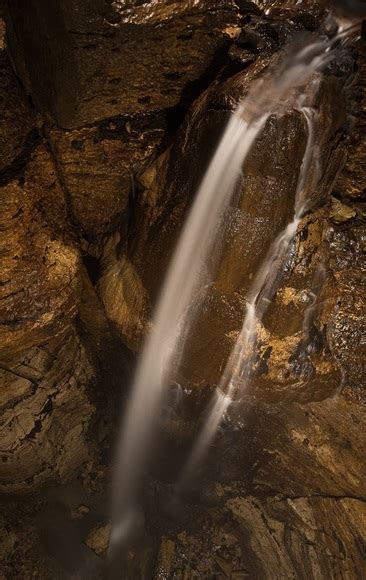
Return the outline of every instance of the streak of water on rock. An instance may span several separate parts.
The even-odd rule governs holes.
[[[282,271],[301,218],[306,210],[307,204],[306,194],[313,184],[313,179],[309,179],[310,168],[314,147],[314,128],[313,123],[314,111],[307,107],[302,107],[301,111],[306,120],[308,131],[307,143],[299,174],[298,183],[295,196],[295,210],[293,219],[279,235],[271,245],[255,278],[249,292],[250,299],[247,303],[246,312],[241,330],[235,343],[219,384],[216,400],[212,405],[206,421],[190,455],[182,474],[178,488],[188,481],[214,437],[230,404],[236,399],[244,394],[251,378],[251,369],[256,353],[255,348],[257,337],[257,327],[260,323],[265,313],[278,284],[278,279]]]

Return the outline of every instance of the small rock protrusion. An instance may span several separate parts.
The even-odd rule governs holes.
[[[107,524],[95,526],[90,532],[86,540],[86,545],[98,555],[103,555],[107,551],[111,529],[111,524]]]
[[[332,203],[330,212],[330,216],[333,221],[338,224],[343,223],[355,217],[357,213],[355,209],[341,202],[333,196],[332,198]]]
[[[88,506],[82,504],[73,510],[71,515],[73,519],[82,519],[83,517],[89,513],[89,511],[90,511]]]

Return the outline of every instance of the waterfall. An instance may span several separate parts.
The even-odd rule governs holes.
[[[164,385],[170,368],[170,364],[179,336],[179,330],[184,328],[181,322],[192,299],[192,294],[203,262],[214,240],[214,231],[220,215],[230,201],[236,178],[246,157],[267,119],[267,113],[249,123],[242,120],[242,111],[240,107],[230,121],[197,194],[196,199],[184,228],[161,294],[153,322],[153,329],[146,342],[133,387],[132,395],[123,427],[120,447],[117,459],[118,464],[113,493],[113,506],[114,516],[121,513],[112,529],[110,547],[113,551],[113,543],[123,542],[124,535],[128,533],[133,522],[132,516],[137,500],[138,486],[150,447],[153,434],[153,422],[160,409]]]
[[[231,200],[236,181],[246,158],[270,115],[279,114],[295,106],[301,106],[309,125],[309,138],[300,175],[294,220],[275,242],[254,283],[242,330],[225,372],[212,408],[190,461],[196,464],[215,433],[239,383],[246,383],[247,367],[243,353],[254,339],[257,320],[263,315],[263,306],[274,286],[273,273],[282,261],[295,234],[298,222],[305,208],[302,192],[310,156],[311,113],[302,104],[306,97],[304,89],[316,72],[330,61],[332,47],[336,44],[335,40],[319,39],[294,54],[290,52],[279,67],[269,71],[263,78],[253,83],[247,96],[231,117],[198,191],[182,232],[163,286],[153,319],[152,330],[146,340],[135,378],[129,403],[120,436],[112,494],[112,530],[109,549],[110,556],[124,543],[136,520],[139,488],[154,436],[154,422],[160,411],[165,386],[174,361],[174,356],[190,315],[189,308],[200,280],[200,271],[215,241],[215,232],[220,219]]]

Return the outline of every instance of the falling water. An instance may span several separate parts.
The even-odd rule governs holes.
[[[231,118],[206,173],[184,227],[162,290],[153,321],[153,328],[145,344],[133,386],[131,398],[123,425],[117,457],[117,467],[114,481],[112,503],[112,529],[109,554],[127,538],[135,521],[138,498],[138,489],[153,439],[155,418],[159,416],[164,388],[184,325],[181,321],[186,320],[193,294],[196,290],[200,271],[213,244],[218,221],[230,202],[235,184],[247,156],[270,115],[287,109],[297,103],[303,87],[317,70],[329,62],[332,42],[321,38],[294,55],[289,54],[282,64],[254,83],[246,98],[239,106]],[[192,457],[199,457],[216,430],[231,399],[231,386],[235,381],[223,379],[226,387],[217,396],[217,403],[210,415],[203,431],[204,445],[199,444]],[[269,268],[263,267],[253,291],[253,296],[243,327],[244,344],[253,336],[254,320],[258,315],[259,307],[266,300],[262,289],[272,287],[269,277]],[[295,219],[276,244],[276,253],[284,254],[295,232],[301,211],[300,206],[296,210]],[[237,356],[234,352],[232,369],[241,367],[236,362]],[[242,353],[241,344],[237,348],[238,353]]]
[[[115,543],[123,542],[132,525],[137,498],[137,489],[150,447],[154,420],[160,409],[164,385],[179,336],[180,322],[192,299],[192,293],[202,264],[212,243],[214,230],[220,215],[230,200],[236,177],[254,141],[265,123],[267,114],[249,123],[242,120],[241,108],[231,119],[202,183],[182,234],[162,291],[153,323],[153,329],[146,342],[133,387],[132,395],[123,427],[115,482],[113,503],[114,519],[110,543],[110,551]]]
[[[295,199],[295,210],[293,219],[279,235],[272,244],[255,278],[249,293],[251,298],[248,302],[242,329],[235,344],[219,386],[220,390],[230,396],[237,391],[242,395],[250,378],[250,371],[254,354],[253,347],[256,341],[256,329],[263,317],[278,284],[278,278],[281,274],[287,256],[297,230],[298,225],[307,208],[307,199],[306,194],[313,185],[313,179],[308,179],[310,171],[311,160],[315,150],[314,143],[313,110],[304,106],[301,111],[307,121],[308,135],[306,148],[300,170]]]

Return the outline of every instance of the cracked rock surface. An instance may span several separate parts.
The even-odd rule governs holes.
[[[9,578],[103,578],[109,525],[110,449],[136,356],[151,325],[151,315],[170,258],[204,172],[232,110],[254,80],[274,64],[291,38],[309,38],[325,22],[330,3],[311,0],[217,0],[203,1],[7,0],[0,2],[0,182],[0,577]],[[253,380],[241,405],[231,407],[215,441],[180,506],[172,513],[169,501],[180,466],[202,423],[205,410],[242,323],[251,282],[272,241],[292,218],[295,189],[306,144],[306,124],[298,111],[288,111],[279,118],[270,118],[243,169],[245,177],[221,223],[223,243],[215,275],[201,304],[176,382],[183,388],[182,400],[162,419],[162,450],[148,476],[142,504],[145,514],[145,533],[131,546],[124,571],[126,579],[226,578],[363,580],[366,568],[365,410],[366,406],[365,195],[365,41],[363,33],[320,77],[315,125],[319,180],[310,192],[311,206],[301,221],[277,289],[258,329],[259,347],[252,368]]]

